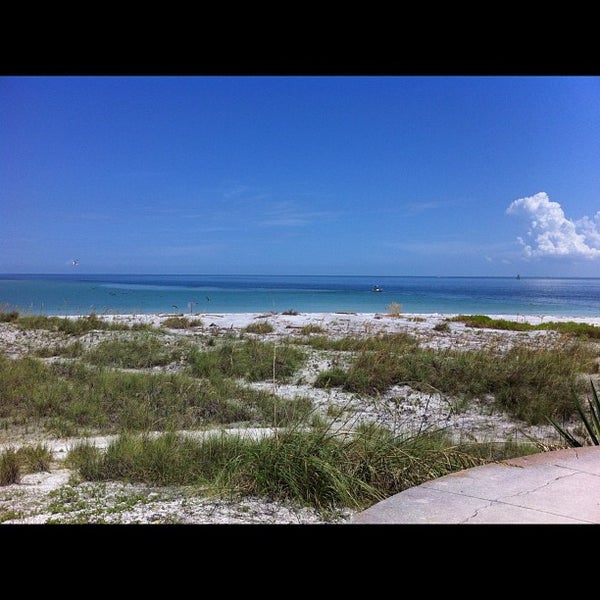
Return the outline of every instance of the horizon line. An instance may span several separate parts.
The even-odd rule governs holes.
[[[395,278],[475,278],[508,279],[600,279],[600,277],[589,276],[557,275],[522,275],[518,273],[514,275],[439,275],[429,274],[425,275],[355,274],[297,274],[289,273],[285,274],[277,273],[196,273],[140,272],[52,272],[0,272],[0,277],[7,276],[120,276],[182,276],[205,277],[344,277]]]

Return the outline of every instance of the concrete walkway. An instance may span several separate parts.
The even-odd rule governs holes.
[[[350,523],[360,524],[600,524],[600,446],[585,447],[546,452],[490,464],[457,472],[406,490],[387,499],[354,516]]]

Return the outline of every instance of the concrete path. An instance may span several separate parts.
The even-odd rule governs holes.
[[[354,516],[350,523],[360,524],[600,524],[600,446],[587,446],[582,448],[560,450],[507,460],[457,472],[406,490],[387,499]]]

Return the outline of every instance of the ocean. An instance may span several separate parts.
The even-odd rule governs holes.
[[[433,313],[583,317],[600,317],[600,278],[455,277],[380,276],[186,275],[136,275],[78,274],[0,274],[0,311],[17,310],[23,314],[62,315],[178,313],[227,313],[296,311],[300,313],[341,312],[385,313],[396,304],[402,313]],[[382,291],[373,291],[377,285]]]

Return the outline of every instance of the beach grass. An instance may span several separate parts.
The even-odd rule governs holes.
[[[192,484],[209,488],[212,492],[264,497],[282,501],[293,501],[320,509],[332,509],[337,507],[364,508],[391,495],[435,477],[483,463],[482,459],[453,444],[439,431],[412,437],[393,436],[388,430],[375,426],[359,428],[354,435],[340,435],[327,426],[307,430],[294,428],[277,435],[255,439],[228,434],[196,439],[172,432],[157,436],[122,434],[103,453],[84,442],[72,450],[68,458],[70,464],[88,481],[124,480],[162,486]]]
[[[0,355],[0,397],[4,398],[0,410],[0,423],[36,423],[58,432],[96,431],[115,432],[122,430],[167,429],[171,427],[196,429],[216,425],[244,423],[286,424],[310,408],[305,399],[294,402],[278,398],[269,390],[254,390],[216,373],[209,378],[199,379],[184,373],[147,373],[106,368],[91,367],[79,362],[46,364],[40,359],[29,357],[13,360]]]
[[[21,315],[17,312],[15,318],[11,316],[10,321],[15,323],[21,330],[27,330],[42,329],[52,331],[58,331],[70,335],[79,335],[97,330],[110,331],[149,330],[152,326],[142,323],[135,323],[111,322],[100,318],[95,313],[85,316],[74,318],[69,318],[41,315]],[[8,313],[10,316],[16,313]]]
[[[535,442],[458,441],[442,428],[424,426],[410,432],[399,432],[372,421],[340,422],[349,415],[340,404],[319,413],[309,392],[288,399],[278,395],[278,387],[296,380],[308,363],[318,365],[311,383],[316,389],[339,390],[370,404],[384,397],[394,385],[446,395],[457,407],[484,398],[526,424],[567,420],[577,414],[577,398],[581,398],[589,375],[599,372],[595,329],[546,323],[554,334],[541,338],[514,336],[509,347],[495,340],[470,348],[429,346],[409,332],[352,334],[331,336],[319,325],[303,326],[276,341],[259,338],[274,331],[269,320],[262,319],[236,331],[196,327],[199,322],[178,316],[165,319],[160,326],[108,322],[93,316],[74,319],[9,316],[0,320],[22,331],[45,330],[56,336],[37,348],[22,346],[23,355],[15,357],[0,351],[0,427],[7,431],[12,427],[39,428],[58,435],[118,434],[105,452],[84,441],[69,453],[67,461],[85,481],[121,480],[159,485],[193,485],[213,492],[291,500],[322,509],[343,506],[360,508],[429,479],[478,464],[539,451]],[[0,480],[4,486],[18,481],[23,473],[50,468],[49,451],[40,445],[25,453],[7,448],[0,453]],[[463,317],[464,326],[520,330],[521,323],[475,318],[472,325]],[[234,433],[239,428],[256,427],[273,433],[255,438]],[[443,336],[451,334],[448,320],[436,331]],[[165,329],[184,329],[179,339]],[[218,435],[188,435],[217,429]]]
[[[463,322],[467,327],[480,328],[484,328],[513,331],[538,331],[542,330],[553,331],[585,339],[600,339],[600,327],[591,324],[571,321],[554,321],[542,322],[538,324],[532,324],[528,322],[494,318],[484,315],[458,315],[447,320],[450,322]]]
[[[262,334],[272,333],[274,330],[274,326],[268,321],[260,321],[253,323],[251,323],[243,328],[242,331],[247,333]]]
[[[210,378],[216,376],[235,378],[242,378],[250,382],[270,380],[275,381],[287,381],[306,360],[306,353],[295,345],[288,343],[277,344],[270,342],[264,342],[258,339],[243,339],[238,341],[230,340],[215,349],[204,350],[196,348],[191,351],[188,358],[190,373],[195,377]]]

